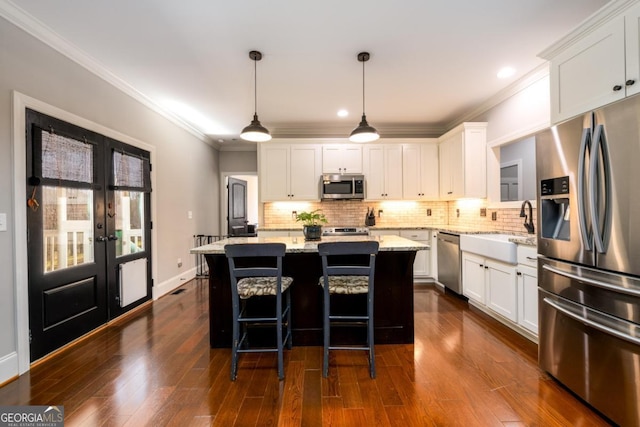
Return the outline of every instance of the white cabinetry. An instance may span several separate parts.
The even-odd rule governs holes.
[[[319,181],[321,173],[321,152],[320,145],[310,144],[262,144],[260,150],[260,163],[261,201],[306,200],[319,200]]]
[[[462,275],[463,295],[483,305],[485,304],[485,285],[484,258],[467,252],[462,252]]]
[[[582,27],[567,36],[543,52],[541,56],[550,61],[551,109],[551,122],[556,123],[639,92],[640,88],[640,45],[639,41],[640,31],[638,20],[640,16],[640,5],[636,4],[627,10],[616,12],[609,9],[603,9],[602,18],[593,24]]]
[[[537,259],[536,248],[530,246],[518,245],[517,253],[518,255],[517,278],[518,288],[518,324],[536,335],[538,334],[538,294],[537,271]]]
[[[366,179],[366,199],[371,200],[400,200],[402,197],[402,144],[368,144],[363,147],[363,168]]]
[[[515,266],[487,259],[485,263],[485,267],[487,292],[487,304],[490,309],[500,314],[513,322],[517,322],[517,301],[516,270]]]
[[[302,229],[300,230],[291,231],[279,230],[258,230],[258,236],[261,237],[304,237]]]
[[[421,250],[416,252],[413,270],[414,276],[414,280],[422,280],[426,278],[432,277],[431,268],[431,252],[429,248],[428,250]],[[408,239],[426,244],[431,246],[431,230],[400,230],[400,236]]]
[[[354,144],[324,144],[322,148],[322,173],[345,174],[355,174],[362,173],[362,145]]]
[[[462,261],[463,294],[473,301],[485,306],[494,312],[513,322],[517,322],[516,267],[512,265],[475,255],[467,252],[462,252]]]
[[[403,177],[402,181],[403,189],[403,198],[411,200],[435,200],[439,198],[439,171],[438,150],[437,139],[432,142],[405,144],[402,145],[402,161]]]
[[[514,265],[489,258],[465,251],[462,252],[462,278],[463,294],[469,298],[469,302],[528,338],[535,341],[538,333],[538,312],[537,259],[536,248],[532,246],[518,245],[517,250],[518,265]]]
[[[439,138],[439,187],[440,198],[444,200],[453,200],[465,197],[486,198],[486,122],[472,123],[466,122],[448,132]]]

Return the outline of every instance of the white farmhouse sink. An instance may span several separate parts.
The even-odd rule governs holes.
[[[508,263],[517,264],[517,244],[509,241],[513,236],[505,234],[462,234],[460,237],[460,250],[469,252]]]

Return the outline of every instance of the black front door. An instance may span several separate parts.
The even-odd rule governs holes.
[[[31,346],[30,359],[35,360],[85,334],[125,311],[150,298],[150,262],[149,183],[148,153],[142,151],[73,125],[27,109],[26,121],[28,212],[29,311]],[[128,277],[135,277],[138,283],[129,282],[134,289],[144,289],[133,293],[139,298],[127,306],[121,306],[122,264],[130,263],[144,258],[144,275],[129,273]],[[133,169],[133,176],[141,175],[132,185],[128,177]],[[123,176],[124,186],[117,182],[118,173]],[[140,270],[131,267],[124,272]],[[124,163],[126,172],[119,171]],[[124,148],[135,151],[131,155]]]

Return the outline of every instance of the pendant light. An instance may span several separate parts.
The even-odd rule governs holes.
[[[363,68],[363,112],[362,119],[357,128],[352,131],[348,139],[353,142],[371,142],[377,140],[380,136],[375,128],[369,125],[366,119],[365,110],[365,62],[369,60],[370,56],[369,52],[362,52],[357,55],[358,61],[362,62]]]
[[[240,137],[245,140],[255,142],[263,142],[271,140],[272,137],[267,129],[263,127],[258,119],[257,110],[257,61],[262,60],[262,54],[258,51],[249,51],[249,56],[254,62],[254,114],[253,119],[250,124],[242,130]]]

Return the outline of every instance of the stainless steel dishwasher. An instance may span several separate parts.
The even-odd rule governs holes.
[[[460,235],[447,232],[438,232],[437,241],[437,252],[438,282],[447,288],[458,294],[462,294],[461,277]]]

